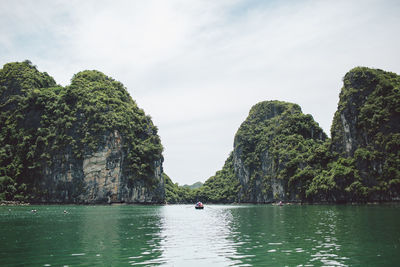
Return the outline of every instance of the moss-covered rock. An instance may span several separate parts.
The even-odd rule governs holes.
[[[132,99],[123,85],[98,71],[83,71],[75,75],[67,87],[58,86],[48,74],[39,72],[29,61],[6,64],[0,71],[0,123],[1,127],[0,138],[2,146],[0,150],[0,198],[9,200],[16,199],[49,202],[104,202],[108,201],[143,202],[164,202],[163,180],[161,176],[162,168],[162,145],[150,117],[145,114]]]

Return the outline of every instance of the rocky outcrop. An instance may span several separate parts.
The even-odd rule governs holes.
[[[46,73],[41,73],[28,61],[20,63],[8,63],[0,71],[0,121],[1,125],[0,138],[2,146],[0,150],[0,200],[18,200],[34,202],[61,203],[111,203],[115,202],[136,203],[161,203],[165,202],[164,181],[162,174],[162,146],[157,131],[150,118],[134,102],[123,85],[98,71],[84,71],[74,75],[70,85],[66,87],[57,86],[52,78]]]
[[[238,200],[242,202],[267,203],[280,200],[291,201],[300,201],[300,195],[305,186],[300,182],[290,180],[296,172],[306,167],[305,161],[308,156],[309,151],[322,144],[326,137],[322,130],[314,121],[310,115],[303,114],[299,106],[295,104],[276,101],[267,101],[257,104],[252,108],[248,117],[242,124],[235,137],[233,156],[234,171],[241,186],[239,193]]]

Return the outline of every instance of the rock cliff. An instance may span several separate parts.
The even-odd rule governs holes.
[[[162,160],[154,161],[154,171],[152,185],[148,182],[144,180],[134,180],[127,164],[126,159],[127,155],[122,146],[123,138],[116,129],[114,132],[109,134],[107,138],[104,146],[99,147],[97,151],[84,156],[83,160],[75,158],[72,154],[57,154],[52,156],[52,165],[45,167],[39,188],[42,193],[38,200],[42,202],[75,203],[163,203],[165,194],[164,189],[164,178],[161,176],[162,172]]]
[[[348,175],[346,180],[336,181],[342,183],[341,187],[348,193],[342,196],[346,199],[366,199],[371,201],[399,199],[400,189],[400,76],[394,73],[362,67],[357,67],[347,73],[343,79],[344,85],[341,91],[338,109],[335,113],[331,131],[332,141],[332,151],[338,153],[340,157],[350,161],[349,167],[353,168],[353,175]]]
[[[243,202],[266,203],[279,200],[292,201],[300,201],[306,185],[304,181],[293,179],[299,171],[307,167],[307,160],[311,153],[321,145],[327,137],[311,116],[303,114],[299,106],[291,103],[276,101],[266,101],[257,104],[251,109],[248,117],[242,124],[236,134],[234,143],[233,158],[234,171],[241,186],[239,193],[238,200]]]
[[[29,61],[19,63],[8,63],[0,71],[1,128],[0,137],[2,148],[0,152],[0,199],[8,199],[43,202],[70,203],[108,203],[113,202],[142,203],[163,203],[165,198],[164,181],[162,174],[162,146],[155,127],[149,117],[134,102],[123,85],[98,71],[84,71],[75,75],[67,87],[58,86],[48,74],[39,72]]]

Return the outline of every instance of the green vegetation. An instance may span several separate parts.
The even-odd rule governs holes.
[[[191,193],[191,189],[187,187],[180,186],[176,183],[173,183],[171,179],[164,173],[162,173],[165,183],[165,198],[167,203],[169,204],[186,203],[190,203],[191,198],[190,193]]]
[[[89,155],[105,145],[105,138],[116,131],[123,137],[123,148],[127,151],[126,160],[131,179],[143,180],[150,185],[155,182],[152,178],[154,171],[154,161],[162,159],[162,146],[155,127],[150,118],[139,108],[129,95],[125,87],[119,82],[97,71],[83,71],[73,76],[70,85],[66,87],[58,86],[48,74],[39,72],[29,61],[19,63],[7,63],[0,71],[0,174],[0,200],[28,200],[40,197],[45,193],[40,185],[44,174],[47,169],[52,169],[57,160],[64,160],[59,156],[67,154],[77,161],[82,161],[85,155]]]

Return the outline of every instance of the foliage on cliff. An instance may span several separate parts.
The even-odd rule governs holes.
[[[70,85],[66,87],[58,86],[53,79],[46,73],[39,72],[29,61],[18,63],[7,63],[0,72],[0,199],[13,200],[27,200],[40,194],[38,185],[45,169],[52,167],[54,158],[62,153],[69,154],[79,160],[96,151],[106,143],[105,137],[117,130],[123,137],[123,145],[126,152],[126,163],[133,179],[140,179],[152,184],[151,174],[154,168],[154,161],[161,159],[162,145],[150,117],[145,114],[130,97],[125,87],[120,83],[98,71],[83,71],[73,76]]]

